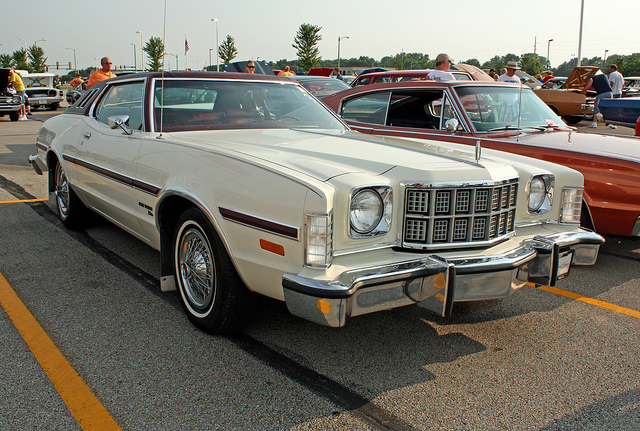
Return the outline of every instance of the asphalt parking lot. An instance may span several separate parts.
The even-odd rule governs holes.
[[[184,316],[177,295],[160,291],[158,253],[97,216],[81,231],[69,231],[58,222],[48,199],[46,177],[35,175],[26,158],[35,151],[35,137],[44,119],[62,112],[36,111],[27,122],[10,122],[8,117],[0,118],[0,364],[0,380],[5,393],[0,399],[0,429],[249,430],[508,430],[640,430],[640,239],[608,236],[595,266],[577,267],[553,289],[528,285],[505,300],[457,304],[451,318],[437,318],[414,306],[353,318],[341,330],[322,327],[291,316],[282,303],[264,299],[252,324],[242,334],[226,337],[210,336],[194,328]],[[587,129],[588,121],[578,126],[590,133],[634,134],[632,129]]]

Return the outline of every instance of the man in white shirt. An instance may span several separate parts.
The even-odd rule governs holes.
[[[522,69],[518,65],[516,61],[508,61],[506,65],[505,64],[506,73],[501,75],[498,79],[498,82],[504,82],[521,84],[520,78],[515,74],[516,70]]]
[[[617,65],[613,64],[609,66],[610,70],[609,80],[611,88],[612,88],[613,98],[618,98],[622,97],[622,89],[624,84],[624,80],[623,76],[617,69]]]
[[[447,81],[456,80],[453,74],[449,72],[449,68],[452,61],[447,54],[441,53],[436,58],[436,68],[427,75],[427,80]]]

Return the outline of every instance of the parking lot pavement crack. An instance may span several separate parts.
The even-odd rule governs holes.
[[[246,334],[239,334],[226,337],[247,353],[294,381],[333,403],[339,407],[349,411],[372,426],[377,429],[398,431],[416,429],[406,422],[374,404],[369,400],[351,389],[312,369],[303,365]]]
[[[0,175],[0,187],[18,199],[36,199],[36,197],[27,192],[23,187],[16,183]]]

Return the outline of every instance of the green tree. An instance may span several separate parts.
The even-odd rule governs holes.
[[[319,53],[318,43],[322,38],[320,34],[321,27],[305,23],[302,23],[299,28],[296,36],[292,45],[297,50],[296,54],[299,60],[300,67],[304,70],[308,70],[319,65],[321,60]]]
[[[487,69],[491,69],[492,67],[495,71],[500,72],[500,70],[504,67],[505,61],[503,57],[499,56],[496,55],[489,60],[482,64],[482,68]]]
[[[13,66],[13,59],[11,55],[7,54],[0,54],[0,67],[9,68]]]
[[[398,70],[404,70],[407,58],[406,54],[403,52],[400,53],[395,55],[393,59],[393,66]]]
[[[229,64],[232,60],[236,58],[237,54],[237,50],[235,46],[235,41],[233,37],[228,34],[218,48],[218,53],[224,64]]]
[[[26,70],[30,71],[27,59],[27,53],[26,49],[20,49],[12,53],[13,65],[16,69],[22,70]]]
[[[29,62],[29,68],[30,72],[46,72],[46,62],[47,58],[44,56],[44,52],[43,48],[38,46],[34,44],[35,45],[30,46],[27,54]]]
[[[522,62],[522,69],[531,75],[534,76],[539,73],[546,69],[546,58],[534,53],[526,53],[521,56]]]
[[[147,64],[150,71],[159,71],[163,69],[162,59],[164,55],[165,51],[165,46],[161,38],[157,37],[151,37],[142,49],[147,53],[148,62]]]
[[[475,66],[479,68],[481,67],[481,64],[478,59],[474,58],[470,59],[469,59],[465,61],[464,62],[464,63]]]
[[[430,64],[429,56],[421,53],[407,53],[405,60],[405,66],[409,69],[424,69],[429,68],[429,62]]]

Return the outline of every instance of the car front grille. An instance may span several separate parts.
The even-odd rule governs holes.
[[[434,248],[446,246],[455,247],[478,246],[488,242],[498,241],[515,231],[515,218],[518,188],[518,178],[491,185],[467,186],[454,186],[448,185],[431,187],[412,184],[406,187],[405,198],[403,232],[403,246],[413,248]]]

